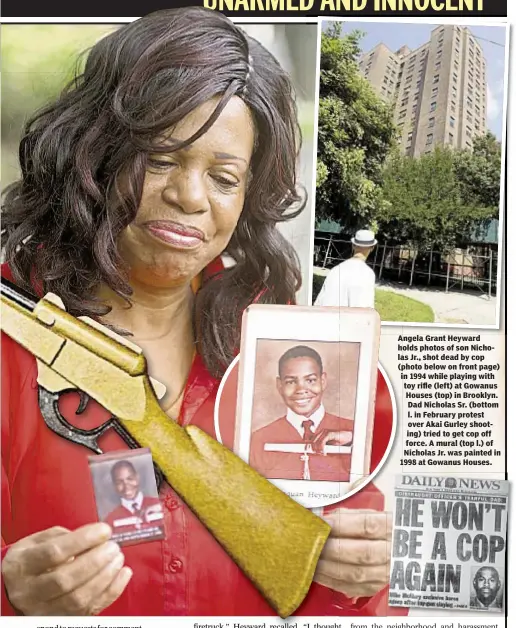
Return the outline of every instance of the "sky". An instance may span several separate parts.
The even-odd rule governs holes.
[[[502,117],[503,111],[505,48],[506,28],[496,26],[468,26],[483,50],[486,63],[487,81],[487,126],[501,141],[503,128]],[[394,52],[405,44],[411,49],[415,49],[430,39],[430,33],[438,24],[419,24],[400,22],[342,22],[342,33],[346,34],[356,29],[360,30],[366,33],[361,40],[362,51],[367,52],[380,42],[384,43]]]

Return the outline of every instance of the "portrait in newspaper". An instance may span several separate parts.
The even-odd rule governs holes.
[[[402,475],[396,480],[389,600],[390,606],[406,606],[437,609],[479,610],[501,612],[503,607],[504,571],[506,548],[506,535],[508,500],[508,481],[484,478],[442,477],[423,475]]]
[[[503,594],[504,588],[503,571],[503,567],[482,566],[471,571],[472,577],[470,591],[470,608],[482,610],[501,610],[503,607]]]
[[[148,448],[130,450],[96,456],[89,459],[99,519],[109,524],[112,529],[112,540],[122,545],[164,538],[163,510],[157,492],[151,453]]]
[[[374,310],[327,308],[310,308],[266,306],[253,306],[246,312],[242,356],[243,376],[239,376],[239,401],[237,413],[236,448],[241,456],[262,475],[288,491],[301,495],[316,506],[325,500],[337,500],[355,483],[368,474],[372,431],[377,362],[377,316]]]

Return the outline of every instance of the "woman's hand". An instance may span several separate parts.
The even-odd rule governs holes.
[[[103,523],[85,525],[72,532],[62,527],[54,527],[29,536],[13,544],[7,552],[2,562],[2,573],[7,594],[11,603],[17,611],[25,615],[45,616],[50,615],[95,615],[110,605],[122,594],[132,575],[129,567],[123,567],[124,557],[117,544],[109,540],[111,533],[110,527]]]
[[[388,584],[392,533],[392,517],[390,513],[339,508],[323,518],[332,526],[332,531],[319,560],[314,580],[319,583],[353,598],[373,596]]]
[[[353,433],[350,431],[338,431],[323,429],[316,432],[311,443],[314,452],[324,454],[324,448],[326,444],[343,445],[348,445],[353,440]]]

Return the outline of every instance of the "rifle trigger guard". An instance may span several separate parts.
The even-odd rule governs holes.
[[[81,429],[69,423],[61,413],[58,405],[60,393],[52,393],[39,385],[38,390],[38,398],[40,410],[46,425],[55,433],[71,442],[84,446],[97,454],[104,453],[97,441],[107,430],[112,429],[119,435],[130,448],[135,449],[141,447],[138,443],[124,428],[115,417],[111,417],[108,421],[95,428],[88,430]],[[81,414],[86,408],[89,398],[84,392],[80,392],[80,401],[76,414]],[[158,491],[164,479],[164,474],[155,463],[154,468]]]

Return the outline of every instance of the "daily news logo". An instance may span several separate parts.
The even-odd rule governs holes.
[[[500,490],[500,482],[495,480],[445,477],[409,476],[402,476],[402,485],[418,487],[439,488],[450,490],[454,490],[466,489],[473,490],[496,491]]]

